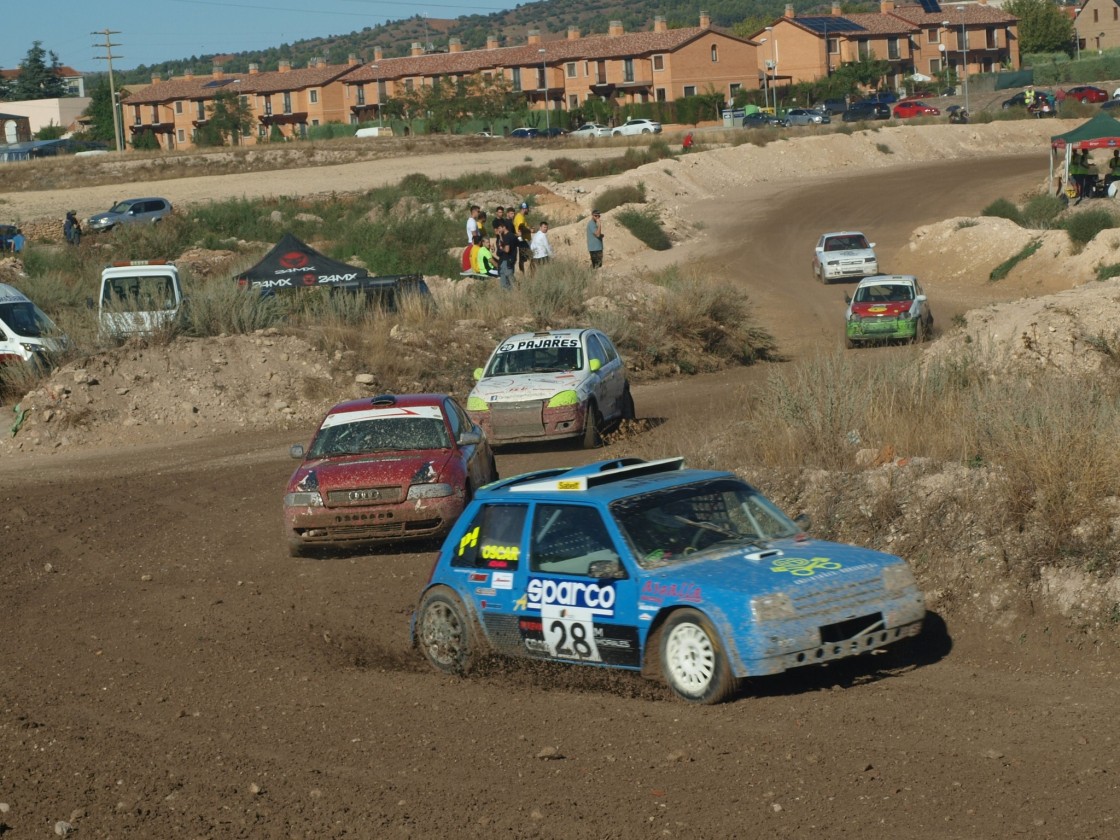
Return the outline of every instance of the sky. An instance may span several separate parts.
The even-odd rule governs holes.
[[[419,14],[434,18],[453,18],[468,14],[485,14],[515,7],[516,0],[325,0],[105,0],[61,0],[55,3],[9,1],[0,17],[0,68],[15,69],[37,39],[45,51],[57,53],[60,63],[85,73],[107,70],[104,46],[104,35],[90,33],[117,30],[111,37],[114,69],[124,70],[198,55],[230,53],[274,47],[306,38],[345,34],[390,20],[397,20]]]

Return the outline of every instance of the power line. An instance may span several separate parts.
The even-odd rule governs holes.
[[[104,43],[94,43],[93,48],[102,48],[106,51],[104,56],[95,56],[95,58],[108,61],[108,72],[110,87],[110,99],[113,116],[115,147],[118,154],[122,152],[120,117],[118,113],[118,106],[114,80],[112,62],[114,57],[119,58],[124,56],[113,56],[112,48],[122,44],[111,42],[111,35],[122,34],[118,31],[106,29],[94,32],[90,35],[102,35],[105,39]]]

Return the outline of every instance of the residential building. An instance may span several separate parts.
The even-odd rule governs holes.
[[[1074,21],[1075,33],[1079,52],[1099,53],[1103,50],[1120,46],[1120,7],[1115,0],[1085,0],[1077,11]]]
[[[0,105],[6,113],[27,118],[31,134],[36,134],[43,128],[50,126],[61,126],[67,133],[76,130],[80,127],[78,120],[92,101],[87,97],[58,98],[5,102]]]
[[[882,83],[888,88],[901,89],[904,79],[916,73],[930,77],[949,66],[968,75],[995,71],[1003,67],[1019,69],[1017,18],[984,2],[945,6],[933,13],[918,5],[895,6],[894,0],[882,0],[879,13],[843,13],[838,2],[833,4],[830,15],[806,16],[796,14],[792,4],[787,5],[784,16],[750,37],[761,45],[758,50],[759,72],[764,85],[785,85],[825,78],[842,65],[868,58],[886,61],[890,67]]]
[[[275,125],[285,138],[303,136],[311,125],[330,122],[358,123],[377,119],[385,102],[410,90],[469,77],[504,78],[513,90],[522,93],[532,109],[555,111],[557,125],[593,97],[619,106],[636,103],[665,102],[714,91],[730,101],[740,88],[758,88],[756,43],[711,26],[710,17],[702,11],[698,26],[671,30],[660,16],[650,31],[626,33],[618,20],[611,23],[608,34],[583,36],[574,27],[560,37],[545,41],[538,30],[529,31],[525,45],[500,47],[496,37],[489,38],[485,49],[463,50],[457,39],[450,39],[446,52],[429,52],[414,42],[409,56],[385,58],[380,48],[375,48],[373,60],[362,65],[352,56],[348,64],[327,66],[318,61],[299,71],[282,63],[279,70],[230,76],[217,67],[207,77],[189,75],[169,80],[153,77],[151,85],[132,93],[124,100],[125,124],[133,137],[143,132],[153,132],[164,149],[192,146],[194,131],[208,119],[217,90],[235,90],[253,115],[254,130],[241,141],[250,144],[268,137]]]
[[[58,69],[58,74],[64,82],[70,95],[78,97],[85,97],[86,95],[83,75],[78,71],[66,65],[61,65]],[[21,69],[0,69],[0,78],[13,83],[21,75]]]

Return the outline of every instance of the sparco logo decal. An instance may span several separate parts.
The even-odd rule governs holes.
[[[596,615],[613,616],[616,592],[612,586],[578,581],[558,580],[543,578],[534,578],[529,581],[524,598],[524,604],[527,609],[539,610],[544,606],[558,606],[583,608]]]

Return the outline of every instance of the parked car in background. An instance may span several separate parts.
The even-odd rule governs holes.
[[[167,199],[154,197],[128,199],[118,202],[107,211],[95,215],[89,218],[86,226],[88,230],[96,232],[108,231],[120,225],[147,223],[156,223],[172,213],[172,205]]]
[[[532,127],[519,127],[511,131],[509,137],[516,139],[535,139],[540,137],[541,133],[539,129]]]
[[[880,91],[865,97],[863,101],[891,105],[899,101],[899,95],[891,91]]]
[[[904,119],[922,116],[936,116],[941,114],[940,109],[928,105],[924,102],[919,100],[909,100],[900,102],[894,106],[893,113],[896,118]]]
[[[891,119],[891,107],[887,104],[864,100],[853,104],[842,114],[842,121],[846,122]]]
[[[871,653],[919,636],[926,613],[924,597],[907,562],[896,555],[808,536],[808,518],[792,519],[754,487],[730,471],[685,469],[681,457],[654,461],[620,458],[568,469],[556,468],[516,476],[481,490],[446,539],[411,620],[411,641],[436,670],[463,675],[490,654],[629,670],[659,676],[683,701],[714,704],[730,698],[740,681]]]
[[[846,344],[849,349],[862,343],[902,340],[921,342],[932,337],[933,317],[927,298],[916,277],[909,275],[880,275],[866,278],[860,282],[851,296],[844,295],[848,306],[846,317]]]
[[[631,118],[621,125],[613,129],[612,136],[623,136],[643,134],[658,133],[662,133],[662,127],[661,123],[649,119],[641,118]]]
[[[1107,92],[1099,87],[1088,85],[1071,87],[1067,92],[1067,98],[1074,99],[1081,103],[1102,103],[1109,101],[1109,96]]]
[[[789,127],[790,123],[788,120],[763,111],[759,111],[744,115],[743,122],[743,127],[748,129],[759,128],[778,128]]]
[[[789,124],[795,126],[827,124],[831,122],[831,117],[830,112],[813,109],[809,109],[796,108],[788,111],[786,115]]]
[[[100,336],[120,338],[149,335],[168,329],[178,318],[185,301],[179,273],[176,264],[163,260],[116,261],[102,270],[98,309]]]
[[[296,443],[289,452],[301,462],[289,480],[283,502],[284,524],[290,555],[302,556],[308,549],[444,536],[478,489],[498,478],[494,457],[484,434],[454,398],[440,394],[389,394],[340,403],[329,410],[307,449]]]
[[[476,385],[467,398],[467,409],[471,419],[481,427],[494,445],[574,438],[580,438],[585,448],[598,447],[604,428],[634,418],[634,407],[624,363],[612,341],[599,330],[574,328],[513,335],[498,344],[484,368],[475,370]]]
[[[838,279],[860,278],[879,273],[879,267],[875,250],[875,243],[869,243],[866,236],[858,231],[827,232],[820,237],[815,247],[812,265],[813,274],[821,282],[826,284]]]
[[[606,137],[611,135],[611,129],[604,125],[596,123],[584,123],[576,129],[570,132],[569,136],[576,137]]]
[[[838,115],[843,113],[848,108],[848,101],[843,98],[827,98],[817,105],[815,110],[827,112],[832,115]]]
[[[557,126],[553,126],[541,129],[539,131],[540,136],[546,138],[553,138],[566,136],[570,133],[567,130]]]
[[[1111,112],[1115,111],[1120,113],[1120,99],[1115,98],[1101,104],[1101,111]]]

